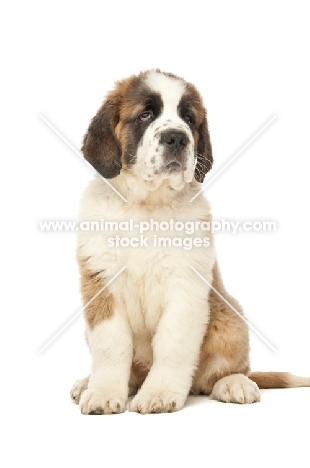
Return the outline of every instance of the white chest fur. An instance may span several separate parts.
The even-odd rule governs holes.
[[[145,336],[153,334],[165,308],[177,287],[191,293],[198,301],[203,300],[207,301],[208,288],[189,267],[194,266],[208,281],[212,281],[212,270],[215,259],[215,251],[211,233],[201,228],[199,222],[210,222],[211,218],[208,201],[202,197],[189,204],[190,192],[179,193],[169,190],[171,200],[164,204],[125,203],[97,176],[85,191],[81,202],[80,221],[86,222],[84,227],[90,227],[90,221],[100,222],[99,228],[104,230],[80,230],[78,234],[78,243],[79,255],[88,259],[88,265],[96,272],[100,272],[106,282],[125,266],[125,270],[109,287],[130,324],[136,343],[136,350],[143,360],[148,360],[150,356],[143,343],[147,342],[150,348],[150,340],[145,340]],[[123,230],[106,230],[107,222],[115,222]],[[134,245],[125,246],[131,239],[135,239]],[[163,237],[165,246],[158,246]],[[127,239],[121,246],[121,239]],[[117,243],[115,236],[119,236]],[[130,199],[128,190],[126,194]],[[205,316],[200,320],[206,320]]]

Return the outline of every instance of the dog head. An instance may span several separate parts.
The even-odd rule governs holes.
[[[114,90],[107,97],[90,124],[83,142],[82,150],[85,157],[104,178],[114,178],[120,173],[121,169],[130,171],[141,179],[150,190],[156,190],[165,179],[169,179],[169,185],[176,190],[183,188],[185,184],[191,182],[193,178],[202,183],[206,174],[212,167],[213,159],[205,109],[200,94],[193,85],[174,75],[156,70],[151,70],[118,82]]]

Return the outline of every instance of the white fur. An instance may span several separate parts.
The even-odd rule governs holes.
[[[160,94],[162,99],[168,106],[173,114],[175,108],[178,104],[182,97],[185,91],[185,85],[183,81],[179,78],[175,78],[159,73],[155,70],[151,70],[148,74],[146,79],[146,83],[151,89]]]
[[[223,402],[230,403],[252,403],[260,401],[260,393],[257,384],[251,380],[243,374],[233,374],[222,378],[214,385],[211,396],[212,398]]]
[[[80,400],[80,398],[83,393],[87,388],[89,380],[89,377],[87,377],[76,381],[74,385],[71,390],[70,395],[73,401],[75,401],[77,404]]]
[[[81,396],[80,405],[82,413],[87,414],[92,412],[113,413],[118,413],[124,411],[128,393],[128,384],[132,359],[132,337],[130,329],[127,322],[119,311],[118,307],[116,307],[112,318],[103,321],[92,330],[87,330],[87,337],[92,358],[92,366],[91,375],[86,389]]]
[[[194,296],[191,289],[194,285],[193,279],[188,271],[179,272],[174,268],[170,277],[166,279],[167,292],[162,297],[162,305],[165,309],[157,325],[152,344],[154,358],[152,367],[141,389],[131,403],[130,410],[145,413],[178,410],[183,406],[191,385],[193,373],[208,320],[209,314],[205,292],[201,290],[199,296]]]
[[[185,90],[185,85],[180,79],[168,77],[155,71],[150,71],[146,79],[146,84],[153,90],[159,93],[163,102],[163,111],[160,116],[151,123],[147,129],[139,146],[137,153],[137,160],[133,169],[136,174],[141,177],[145,182],[146,187],[150,190],[156,190],[161,184],[164,179],[168,179],[171,187],[175,190],[181,190],[185,184],[192,181],[194,174],[195,163],[194,150],[194,140],[188,125],[179,116],[177,110],[180,101]],[[164,145],[160,144],[160,135],[163,130],[167,130],[172,129],[182,131],[186,134],[189,140],[186,150],[186,167],[184,171],[173,174],[165,174],[161,171],[163,160]]]

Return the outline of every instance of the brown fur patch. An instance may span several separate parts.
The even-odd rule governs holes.
[[[114,304],[114,299],[109,290],[109,288],[104,289],[95,299],[91,301],[96,294],[105,286],[105,284],[100,271],[94,271],[89,268],[87,259],[78,257],[78,261],[80,270],[80,284],[82,297],[84,305],[88,304],[84,311],[85,318],[90,328],[92,329],[97,325],[103,321],[101,320],[107,319],[113,316]]]
[[[133,361],[132,365],[131,370],[129,385],[129,395],[134,395],[142,385],[149,371],[146,367],[141,364],[137,362]]]
[[[210,314],[210,319],[206,334],[202,345],[198,367],[193,380],[192,392],[210,394],[215,383],[221,378],[228,375],[236,373],[242,373],[247,375],[249,371],[249,341],[248,328],[245,322],[211,289],[209,298]],[[213,287],[243,316],[242,308],[239,303],[231,296],[226,292],[217,263],[213,270]]]
[[[249,374],[249,378],[257,384],[259,388],[265,389],[270,388],[288,388],[297,387],[310,386],[310,377],[299,377],[287,372],[254,372]]]

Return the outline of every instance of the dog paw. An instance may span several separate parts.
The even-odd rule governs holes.
[[[242,374],[233,374],[228,376],[221,378],[214,386],[212,391],[211,398],[222,402],[231,403],[254,403],[260,401],[260,394],[259,389],[255,382],[251,381],[249,378]]]
[[[137,412],[142,414],[153,413],[168,413],[177,411],[181,409],[184,405],[185,400],[184,396],[173,392],[165,391],[148,391],[140,390],[137,395],[133,399],[128,410],[132,412]]]
[[[77,381],[76,382],[72,388],[70,394],[72,400],[77,404],[79,404],[79,403],[81,396],[83,393],[87,388],[89,380],[89,376],[85,378]]]
[[[111,414],[121,413],[124,412],[125,406],[125,399],[118,397],[114,395],[109,395],[103,389],[93,388],[89,388],[84,391],[80,400],[80,409],[82,414],[88,415]]]

